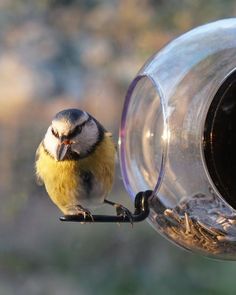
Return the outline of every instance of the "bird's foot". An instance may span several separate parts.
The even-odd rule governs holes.
[[[117,216],[122,216],[125,220],[127,217],[130,222],[133,227],[133,216],[131,212],[127,208],[120,204],[113,202],[109,201],[105,199],[104,201],[105,203],[113,206],[116,210]]]
[[[127,208],[120,204],[116,204],[115,206],[116,210],[118,216],[123,216],[124,220],[127,217],[129,220],[132,226],[133,226],[133,219],[132,214]]]
[[[93,223],[94,219],[92,213],[91,214],[90,210],[87,209],[82,207],[83,206],[77,205],[76,207],[78,216],[79,215],[83,215],[85,221],[88,221],[85,219],[89,218]]]

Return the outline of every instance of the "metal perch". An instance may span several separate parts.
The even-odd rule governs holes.
[[[133,214],[131,214],[131,217],[126,215],[125,216],[117,215],[119,216],[111,215],[92,215],[92,218],[88,215],[85,216],[81,215],[67,215],[60,217],[61,222],[62,221],[79,222],[83,223],[90,222],[114,223],[133,223],[140,222],[144,220],[148,217],[150,211],[148,202],[149,198],[153,195],[153,191],[149,190],[144,192],[140,192],[136,195],[134,205],[135,209]]]

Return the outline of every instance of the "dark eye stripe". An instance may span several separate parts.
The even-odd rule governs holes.
[[[71,138],[79,134],[80,132],[81,134],[82,129],[82,125],[79,125],[75,127],[72,131],[72,132],[69,133],[67,137],[70,138]]]
[[[51,130],[53,135],[58,138],[59,138],[59,136],[58,132],[57,132],[52,128]]]
[[[71,138],[79,134],[80,133],[81,133],[83,126],[92,118],[89,118],[81,124],[76,126],[68,135],[67,138]]]

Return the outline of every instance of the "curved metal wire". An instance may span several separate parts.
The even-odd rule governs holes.
[[[87,223],[85,222],[96,223],[100,222],[103,223],[133,223],[140,222],[144,220],[148,217],[150,211],[149,208],[149,203],[148,201],[153,194],[153,191],[149,190],[144,192],[140,192],[136,195],[134,205],[135,209],[133,214],[132,212],[130,216],[127,215],[123,216],[119,215],[115,216],[116,215],[91,215],[93,216],[85,215],[87,216],[79,215],[67,215],[60,217],[60,220],[64,222],[76,222]]]

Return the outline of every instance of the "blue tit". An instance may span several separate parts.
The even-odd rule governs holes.
[[[96,119],[86,112],[78,109],[67,109],[56,114],[36,152],[36,175],[39,181],[44,184],[50,198],[65,215],[75,215],[80,214],[92,216],[90,210],[101,204],[106,203],[115,206],[118,214],[126,214],[128,209],[119,204],[107,200],[106,198],[112,187],[114,177],[116,148],[111,135]]]

